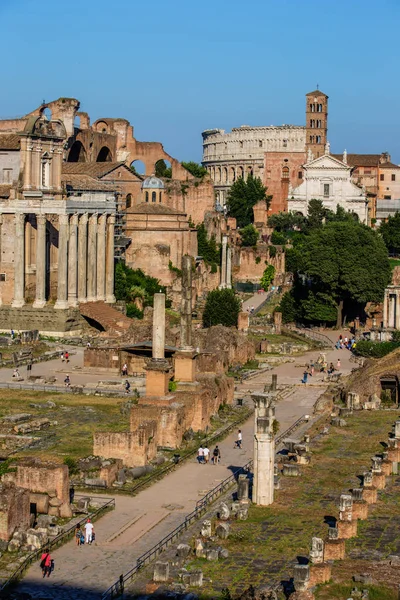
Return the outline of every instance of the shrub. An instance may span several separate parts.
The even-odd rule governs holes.
[[[272,235],[271,236],[271,243],[275,245],[285,245],[287,240],[287,239],[284,233],[276,231],[273,231]]]
[[[142,311],[133,303],[127,303],[126,308],[126,313],[129,318],[133,318],[142,319],[143,317],[143,311]]]
[[[296,322],[298,315],[298,311],[295,300],[293,296],[290,291],[284,294],[282,298],[279,306],[277,306],[275,310],[282,313],[282,319],[283,323],[287,323]]]
[[[216,325],[223,325],[228,327],[233,326],[237,326],[238,316],[240,309],[240,302],[232,289],[217,289],[210,292],[207,296],[206,303],[203,315],[203,326],[208,327]]]
[[[267,290],[271,284],[274,278],[275,272],[275,267],[272,265],[268,265],[264,271],[263,275],[260,282],[262,289]]]
[[[255,262],[256,264],[260,264],[261,260],[261,258],[262,257],[258,256],[255,258]]]
[[[354,350],[354,353],[359,356],[367,357],[372,358],[380,358],[385,356],[399,347],[400,343],[396,342],[376,342],[368,340],[361,340],[358,341]]]
[[[269,254],[270,258],[274,258],[276,256],[277,252],[277,250],[275,246],[269,246]]]
[[[70,475],[78,472],[77,464],[76,460],[71,457],[65,457],[64,461],[63,461],[65,465],[67,465],[69,472]]]
[[[256,246],[259,237],[259,233],[253,225],[249,224],[240,230],[241,242],[242,246],[247,247],[252,247]]]

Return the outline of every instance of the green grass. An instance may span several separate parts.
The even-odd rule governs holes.
[[[338,516],[337,500],[340,494],[360,485],[357,475],[370,466],[370,457],[383,450],[380,442],[385,440],[397,415],[396,411],[382,411],[372,412],[362,411],[348,418],[348,427],[331,429],[331,433],[312,443],[312,465],[301,467],[302,474],[300,478],[281,478],[281,489],[276,492],[274,505],[267,507],[250,506],[248,521],[231,523],[231,536],[226,540],[217,542],[229,550],[229,558],[213,564],[203,559],[196,559],[188,567],[202,567],[205,578],[210,578],[212,582],[205,581],[203,595],[219,599],[222,588],[229,588],[232,597],[238,596],[251,585],[256,587],[266,583],[276,583],[293,575],[293,562],[297,556],[308,556],[312,536],[326,538],[328,525],[323,521],[326,515]],[[400,519],[400,502],[395,488],[388,487],[368,521],[360,522],[359,537],[348,542],[348,549],[370,547],[372,534],[370,530],[374,526],[373,517],[383,514]],[[351,580],[351,575],[342,570],[349,560],[334,564],[333,580],[338,587],[329,596],[326,585],[322,587],[318,599],[348,598],[348,595],[338,596]],[[392,600],[395,596],[379,585],[388,586],[389,582],[382,579],[375,588],[372,585],[370,598]],[[394,552],[395,543],[382,537],[372,541],[374,547],[387,555]],[[321,429],[323,424],[319,421],[311,433],[315,436]],[[392,521],[393,537],[397,539],[397,526]],[[363,572],[359,566],[353,572]]]

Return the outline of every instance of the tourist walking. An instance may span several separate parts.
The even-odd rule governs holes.
[[[40,566],[42,570],[42,577],[50,577],[50,574],[52,570],[52,566],[53,562],[51,558],[50,553],[48,549],[47,549],[42,553],[41,558]]]
[[[122,376],[125,376],[125,378],[128,374],[128,367],[126,363],[125,362],[122,368]]]
[[[127,379],[125,382],[125,393],[128,394],[130,393],[130,387],[131,387],[129,382]]]
[[[206,446],[203,448],[203,452],[204,460],[205,464],[208,464],[209,462],[210,451],[206,444]]]
[[[69,362],[69,353],[67,352],[65,352],[65,360],[68,365]]]
[[[67,374],[64,380],[64,383],[66,387],[70,387],[70,378],[68,374]]]
[[[303,380],[302,378],[301,383],[306,384],[307,384],[308,374],[308,373],[307,369],[306,369],[303,374]]]
[[[87,521],[85,525],[85,538],[86,544],[91,544],[92,540],[93,528],[94,530],[93,525],[90,520],[91,519],[87,519]]]
[[[212,461],[214,465],[220,462],[221,457],[221,453],[219,448],[218,445],[214,448],[213,452]]]
[[[202,444],[198,450],[197,455],[197,459],[199,464],[204,464],[204,449]]]
[[[237,448],[241,449],[242,445],[242,433],[240,429],[239,429],[237,434],[237,438],[234,447]]]
[[[338,371],[339,369],[340,371],[341,365],[341,363],[340,358],[338,358],[336,367]]]
[[[64,362],[65,358],[64,352],[61,352],[61,353],[60,357],[62,362]]]
[[[84,537],[82,532],[81,525],[79,522],[76,526],[75,531],[75,537],[76,545],[79,546],[83,545],[84,541]]]

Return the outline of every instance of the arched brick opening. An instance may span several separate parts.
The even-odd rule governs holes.
[[[112,162],[112,154],[110,150],[107,146],[103,146],[100,150],[97,157],[96,162]]]
[[[67,162],[85,162],[87,161],[85,148],[84,148],[83,144],[79,141],[75,141],[71,147],[70,152],[69,150],[68,158]]]

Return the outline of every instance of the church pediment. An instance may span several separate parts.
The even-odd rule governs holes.
[[[323,170],[330,169],[343,169],[350,170],[351,168],[350,166],[335,158],[331,155],[326,154],[319,157],[309,162],[305,165],[306,170],[323,169]]]

